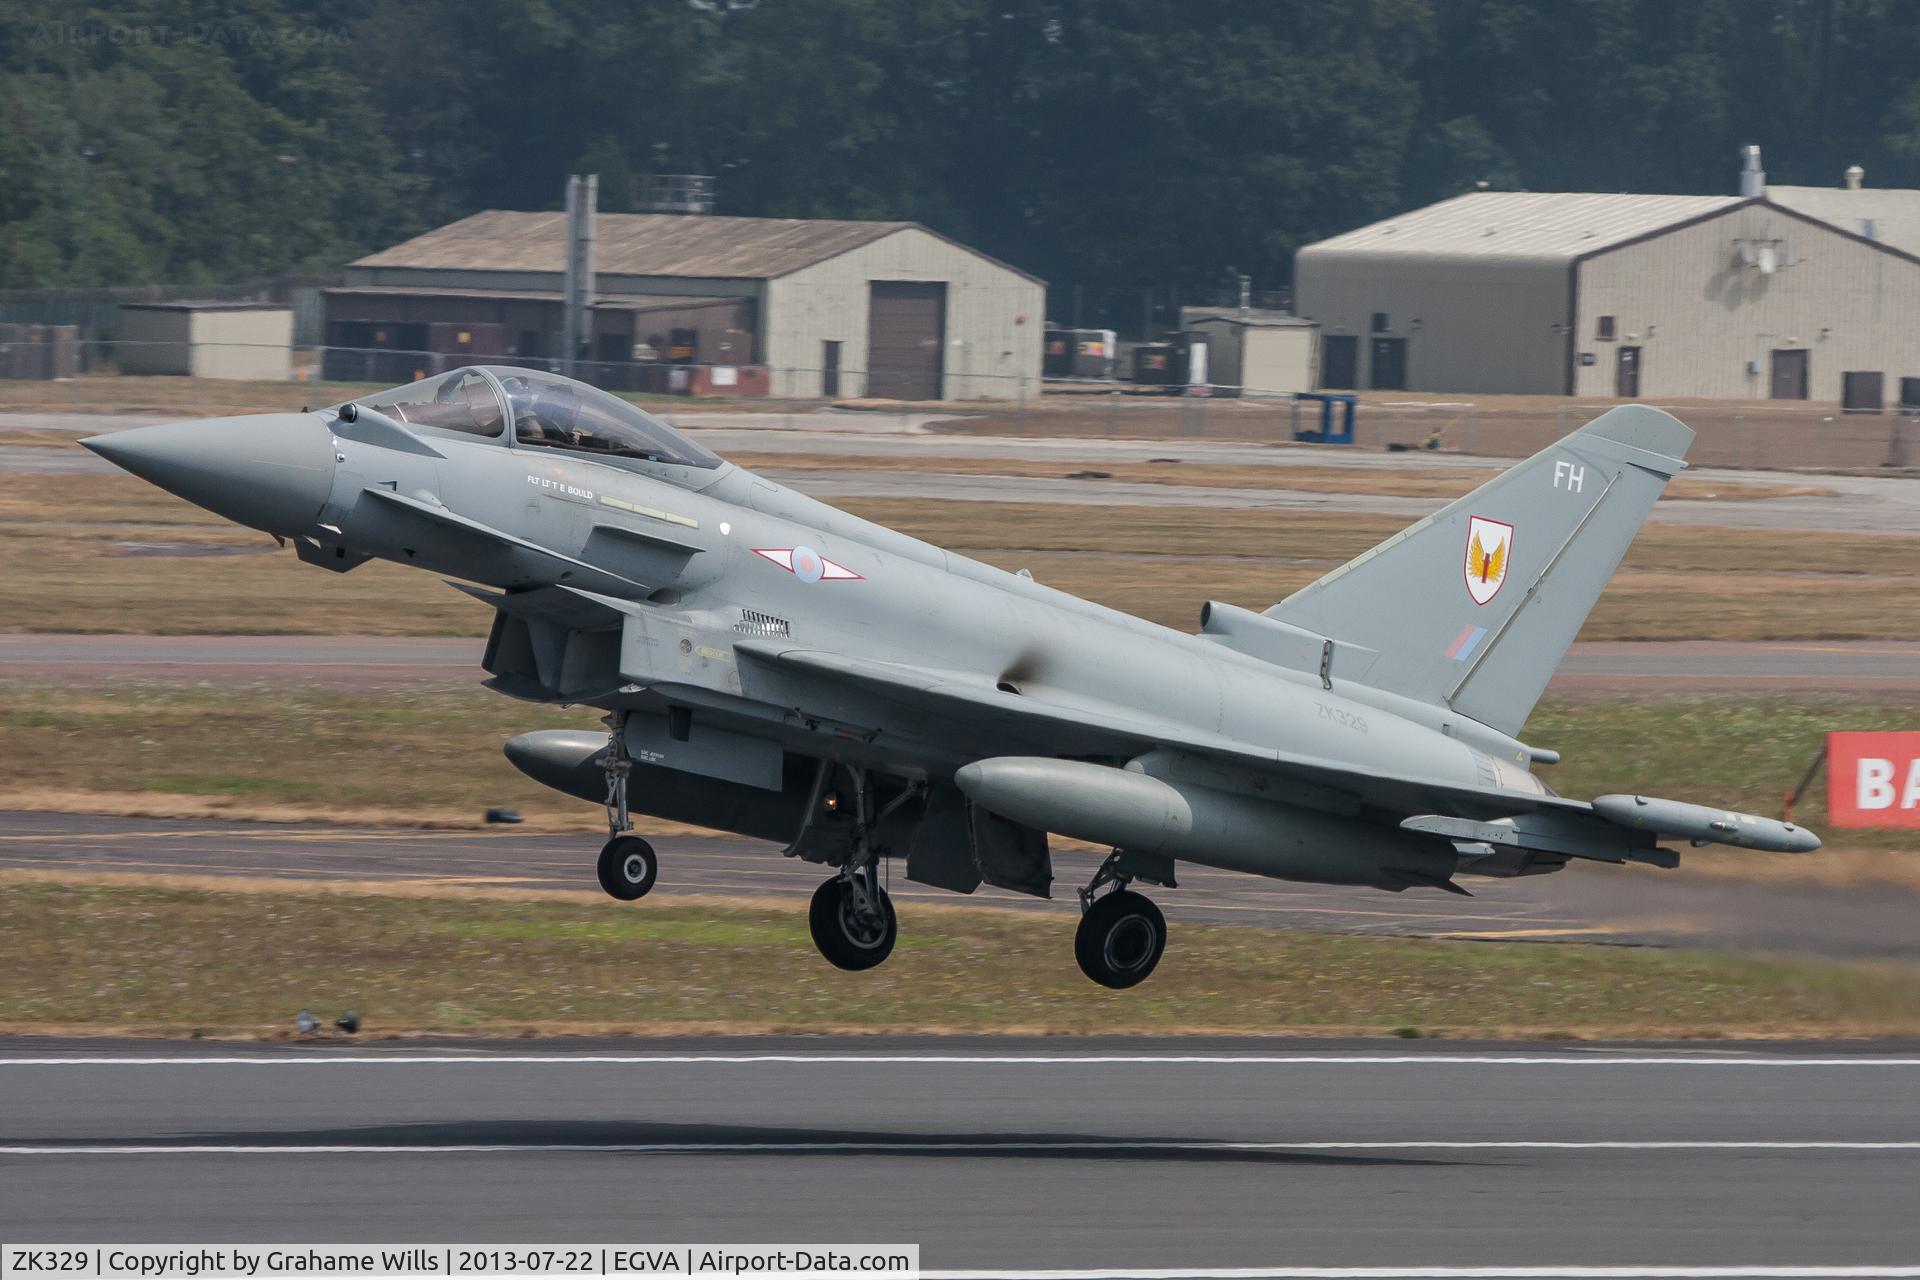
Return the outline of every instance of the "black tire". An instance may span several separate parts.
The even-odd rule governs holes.
[[[1124,989],[1140,983],[1154,971],[1165,949],[1167,933],[1164,915],[1148,897],[1123,889],[1100,898],[1083,914],[1075,937],[1075,956],[1081,970],[1094,982],[1113,989]]]
[[[624,901],[636,900],[644,896],[654,887],[658,870],[657,858],[651,845],[639,837],[624,835],[609,840],[600,853],[597,866],[599,882],[604,890],[613,898]]]
[[[882,918],[876,922],[861,920],[855,912],[855,901],[851,887],[843,878],[837,876],[822,883],[811,898],[809,921],[813,941],[823,957],[839,969],[850,971],[862,971],[880,965],[891,953],[897,940],[898,926],[896,913],[887,892],[875,886],[875,891]]]

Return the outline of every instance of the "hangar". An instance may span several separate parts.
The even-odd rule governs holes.
[[[1039,393],[1045,282],[914,223],[744,218],[695,215],[602,213],[594,218],[595,279],[584,377],[620,389],[914,399],[1012,398]],[[343,285],[326,291],[326,332],[332,376],[404,378],[479,359],[553,363],[561,354],[568,231],[566,213],[488,210],[348,264]]]
[[[1322,325],[1321,386],[1454,393],[1540,393],[1649,399],[1695,397],[1832,401],[1874,410],[1899,397],[1899,379],[1920,374],[1920,257],[1897,244],[1789,205],[1801,189],[1787,189],[1777,201],[1762,191],[1743,196],[1496,192],[1469,193],[1304,247],[1295,258],[1296,309]]]

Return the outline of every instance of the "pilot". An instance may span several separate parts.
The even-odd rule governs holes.
[[[581,447],[591,442],[580,429],[580,400],[569,388],[559,384],[546,384],[536,388],[534,411],[541,423],[554,438],[564,440]]]
[[[544,444],[563,444],[568,442],[567,434],[554,428],[542,413],[542,398],[529,378],[516,375],[503,378],[502,385],[507,394],[513,417],[515,438],[523,443]]]

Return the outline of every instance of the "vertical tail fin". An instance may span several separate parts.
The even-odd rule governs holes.
[[[1335,675],[1423,701],[1443,704],[1503,732],[1517,734],[1666,483],[1680,469],[1695,433],[1669,414],[1645,406],[1623,406],[1609,412],[1269,609],[1266,616],[1332,639],[1354,654],[1335,657]]]

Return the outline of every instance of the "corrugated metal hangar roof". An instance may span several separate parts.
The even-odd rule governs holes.
[[[1308,246],[1302,253],[1353,253],[1366,256],[1407,255],[1545,262],[1564,262],[1744,203],[1742,197],[1580,193],[1474,192],[1386,219]]]
[[[784,275],[918,224],[907,222],[876,222],[602,213],[596,217],[595,267],[599,274],[728,279],[770,278]],[[504,271],[561,273],[565,267],[566,213],[486,210],[353,262],[352,267]]]
[[[1766,189],[1766,199],[1788,209],[1828,223],[1840,229],[1912,254],[1920,255],[1920,190],[1889,188],[1862,188],[1789,186],[1769,185]]]
[[[385,286],[349,285],[323,289],[325,295],[343,297],[382,297],[432,299],[480,299],[492,301],[508,298],[517,301],[562,302],[566,297],[561,291],[515,290],[505,295],[497,288],[489,289],[440,286]],[[658,294],[622,294],[598,295],[590,305],[599,310],[652,311],[723,305],[737,305],[746,300],[739,297],[717,297]]]

